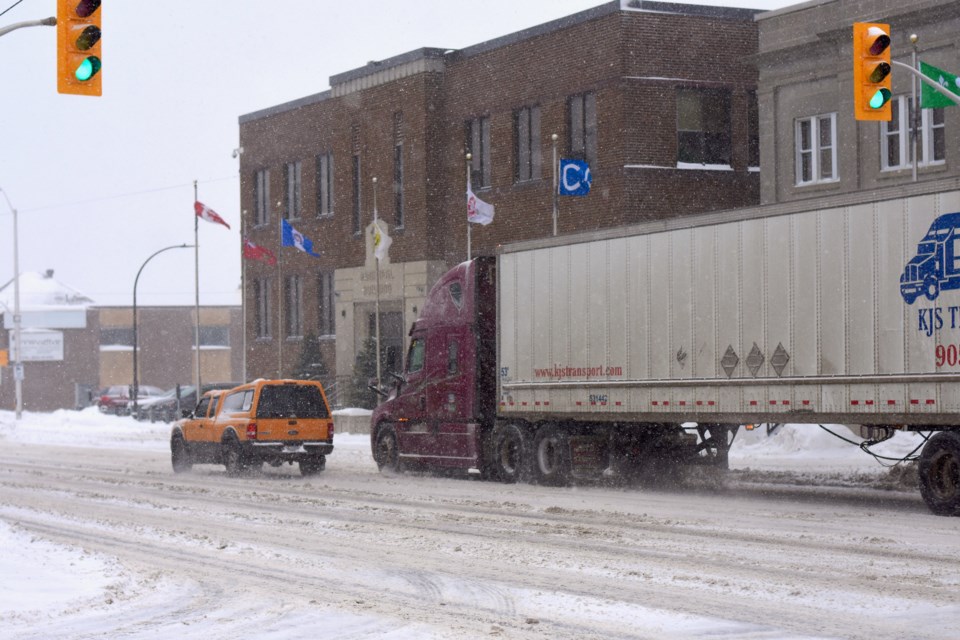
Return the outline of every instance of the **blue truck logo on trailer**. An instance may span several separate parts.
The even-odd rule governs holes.
[[[935,219],[924,238],[918,243],[916,255],[908,262],[900,279],[900,290],[905,303],[912,304],[921,294],[931,301],[936,300],[942,290],[960,289],[960,212],[943,215]]]

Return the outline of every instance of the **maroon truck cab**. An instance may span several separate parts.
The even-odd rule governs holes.
[[[376,408],[371,418],[371,445],[374,457],[381,468],[428,467],[455,469],[481,469],[482,452],[494,423],[496,408],[496,258],[481,257],[458,265],[442,276],[431,289],[420,315],[410,329],[410,343],[403,372],[388,399]]]

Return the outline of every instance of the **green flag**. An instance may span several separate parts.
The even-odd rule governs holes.
[[[946,89],[956,94],[960,94],[960,83],[957,76],[921,61],[920,66],[921,73],[930,78]],[[925,83],[921,83],[921,108],[935,108],[957,106],[952,99]]]

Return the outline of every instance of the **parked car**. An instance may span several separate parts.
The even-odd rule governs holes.
[[[239,475],[266,462],[274,466],[297,462],[302,476],[314,475],[325,469],[326,455],[333,451],[334,424],[322,386],[319,382],[303,380],[265,380],[261,379],[223,392],[216,411],[201,401],[191,417],[175,423],[171,435],[171,458],[174,472],[182,472],[197,463],[224,464],[229,475]]]
[[[157,399],[146,404],[141,411],[138,411],[137,419],[148,420],[152,422],[161,421],[170,423],[187,416],[194,410],[198,403],[195,385],[181,385],[179,399],[176,394],[176,388],[172,389],[172,394]],[[203,393],[213,390],[224,390],[233,388],[243,383],[237,382],[216,382],[202,384]]]
[[[101,390],[97,403],[100,411],[104,413],[116,415],[129,415],[131,408],[130,398],[132,385],[113,385]],[[140,385],[138,389],[138,403],[150,398],[164,395],[164,390],[158,387],[147,385]]]

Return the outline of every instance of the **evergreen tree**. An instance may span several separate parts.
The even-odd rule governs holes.
[[[351,406],[359,408],[371,409],[375,408],[378,402],[378,395],[367,386],[376,378],[376,342],[374,338],[368,338],[364,340],[363,347],[357,355],[348,396],[348,401]]]
[[[301,345],[299,361],[293,372],[294,377],[298,379],[309,380],[323,380],[328,376],[328,371],[321,351],[319,339],[313,332],[306,334]]]

